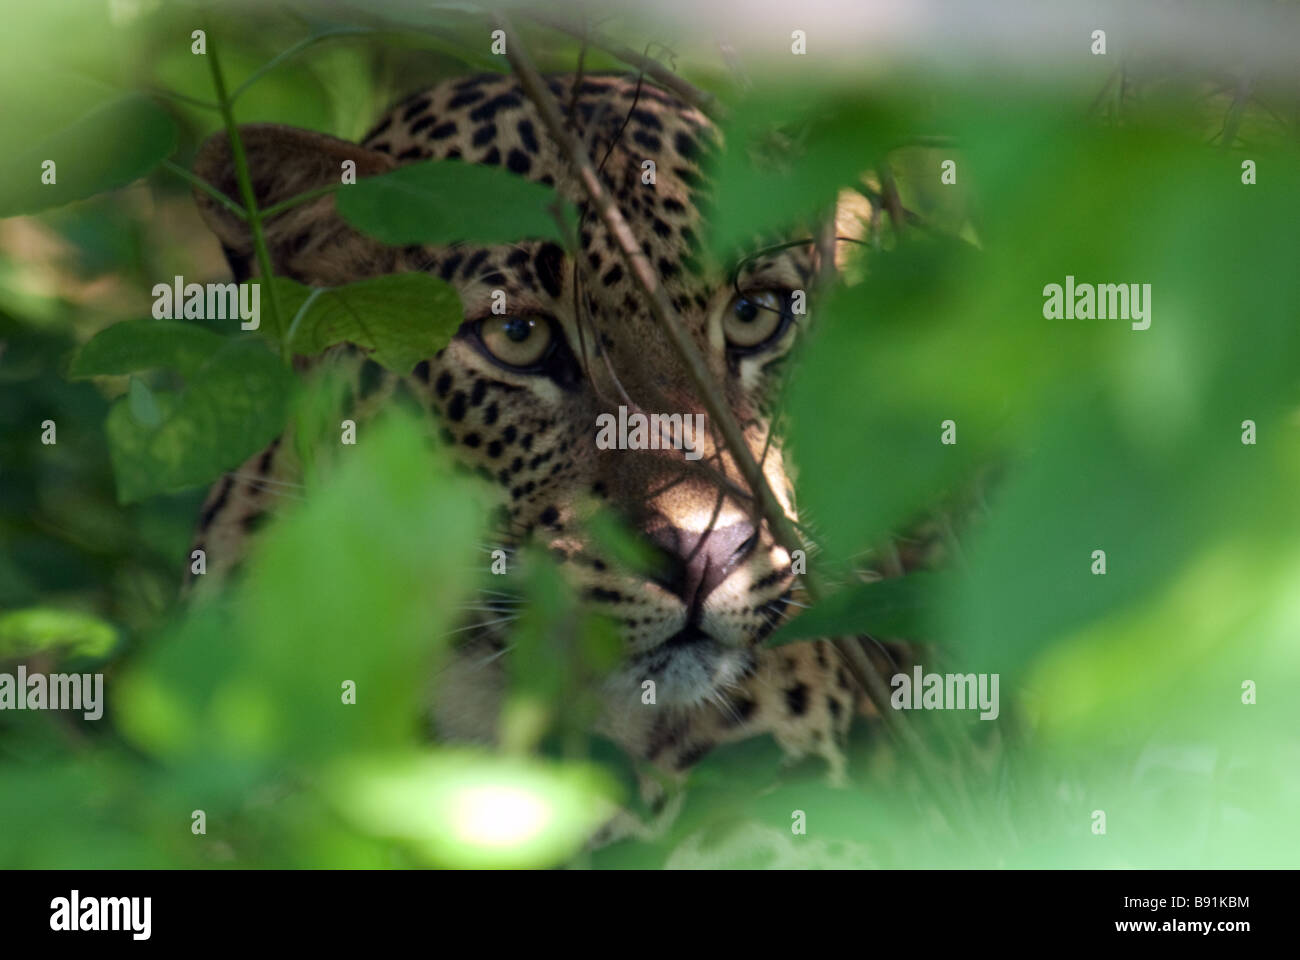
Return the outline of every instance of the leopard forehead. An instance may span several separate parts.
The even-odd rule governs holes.
[[[679,379],[681,372],[671,346],[649,313],[605,223],[589,205],[580,184],[514,77],[491,74],[450,81],[413,95],[389,111],[364,140],[364,147],[392,156],[397,164],[436,159],[502,166],[520,176],[553,188],[579,210],[574,260],[555,242],[527,242],[495,247],[462,244],[447,248],[407,248],[401,266],[435,273],[458,287],[468,317],[482,316],[502,293],[509,311],[555,315],[572,342],[592,333],[600,346],[632,371],[653,372],[658,381]],[[550,91],[565,111],[571,127],[597,163],[601,177],[675,307],[707,354],[706,317],[728,297],[728,272],[704,255],[700,236],[711,193],[705,169],[720,145],[719,133],[704,114],[667,93],[626,75],[595,75],[549,78]],[[745,267],[749,280],[794,288],[807,286],[811,256],[797,247],[756,260]]]

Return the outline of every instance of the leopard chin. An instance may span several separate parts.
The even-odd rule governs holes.
[[[620,698],[626,697],[630,689],[644,702],[672,707],[695,707],[710,701],[717,702],[753,673],[758,659],[753,651],[722,643],[694,627],[679,632],[652,650],[636,655],[611,679],[609,692]]]

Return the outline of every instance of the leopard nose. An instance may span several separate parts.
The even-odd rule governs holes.
[[[674,526],[661,515],[655,515],[644,527],[649,540],[664,553],[666,561],[652,580],[681,599],[691,609],[697,608],[714,589],[721,585],[755,548],[758,538],[756,529],[751,524],[744,522],[696,533]]]

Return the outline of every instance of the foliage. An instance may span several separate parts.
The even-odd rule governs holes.
[[[1083,69],[1038,95],[1008,76],[931,76],[863,94],[842,77],[773,75],[745,93],[717,81],[729,108],[706,249],[723,262],[755,238],[814,220],[848,189],[879,214],[855,243],[841,242],[846,278],[814,303],[782,400],[803,517],[819,548],[811,562],[841,586],[769,641],[863,631],[882,638],[923,636],[963,670],[1001,674],[1006,727],[1001,751],[988,750],[989,725],[968,715],[906,714],[930,756],[882,759],[872,736],[854,737],[848,787],[831,787],[815,763],[784,768],[770,740],[717,751],[696,770],[682,816],[657,843],[622,843],[594,855],[594,866],[1003,866],[1292,865],[1297,841],[1300,593],[1300,333],[1294,226],[1300,219],[1300,154],[1295,123],[1251,100],[1230,143],[1207,143],[1239,102],[1200,76],[1172,75],[1088,113],[1102,79]],[[0,235],[0,662],[107,674],[108,711],[100,724],[57,713],[0,712],[0,862],[8,866],[547,866],[581,862],[582,837],[632,796],[623,764],[584,732],[593,707],[582,691],[616,656],[609,626],[586,617],[542,556],[510,583],[522,599],[500,754],[429,746],[415,722],[460,610],[481,585],[488,525],[479,490],[451,470],[423,421],[394,412],[342,453],[307,464],[343,389],[329,379],[300,383],[283,360],[351,342],[399,374],[446,344],[463,318],[454,290],[435,278],[410,274],[321,290],[274,278],[281,322],[245,336],[235,324],[146,319],[152,283],[179,273],[226,281],[216,251],[186,239],[197,227],[182,171],[200,140],[221,126],[205,64],[175,40],[193,30],[192,10],[166,4],[123,25],[57,3],[24,12],[3,78],[6,142],[29,144],[0,163],[0,215],[11,216]],[[501,65],[481,52],[476,8],[392,6],[386,15],[343,10],[355,23],[231,9],[206,26],[231,77],[237,120],[293,123],[352,138],[407,85]],[[355,225],[392,244],[569,237],[573,217],[549,191],[502,171],[449,162],[412,165],[341,192],[338,209]],[[229,592],[186,605],[176,597],[203,488],[292,424],[307,471]],[[951,565],[943,574],[861,583],[851,570],[937,504],[949,513]],[[1152,324],[1043,318],[1043,287],[1065,279],[1152,284]],[[608,516],[595,515],[594,534],[631,568],[653,562]],[[572,69],[578,42],[529,32],[544,65]],[[38,61],[57,35],[87,69],[65,77]],[[916,219],[882,229],[887,171]],[[60,157],[54,189],[35,179],[47,158]],[[944,159],[957,159],[958,185],[940,185]],[[1095,809],[1108,811],[1108,836],[1088,830]],[[790,834],[793,810],[808,814],[808,836]],[[58,443],[38,442],[45,419],[58,423]],[[1107,551],[1107,575],[1089,573],[1097,548]],[[1257,163],[1258,184],[1241,183],[1244,159]],[[206,835],[188,830],[194,809],[207,815]],[[938,442],[945,420],[956,424],[956,445]],[[1258,703],[1242,704],[1243,681],[1258,685]],[[1244,420],[1254,421],[1258,443],[1241,443]]]

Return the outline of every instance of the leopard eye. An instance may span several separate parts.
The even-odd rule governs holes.
[[[741,350],[749,350],[765,344],[784,332],[790,318],[789,297],[773,290],[750,292],[733,298],[723,316],[723,331],[729,346]]]
[[[484,346],[492,357],[506,366],[520,368],[534,367],[545,358],[554,341],[554,335],[551,325],[543,318],[515,315],[498,316],[493,315],[479,322],[479,336]]]

